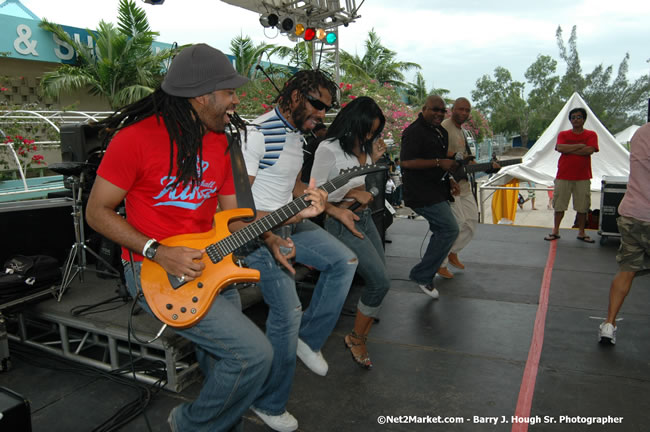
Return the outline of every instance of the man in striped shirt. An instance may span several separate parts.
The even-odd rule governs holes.
[[[259,285],[269,309],[265,330],[275,353],[271,371],[252,409],[268,426],[277,431],[292,431],[298,428],[298,422],[286,409],[296,365],[296,355],[316,374],[325,376],[328,366],[320,351],[336,324],[355,273],[358,261],[356,255],[340,241],[313,222],[295,217],[277,231],[264,233],[263,244],[246,257],[246,265],[261,271]],[[303,163],[303,134],[312,130],[323,121],[325,114],[336,102],[336,85],[320,71],[306,70],[295,74],[285,84],[274,109],[256,119],[248,130],[243,151],[258,218],[277,210],[305,192],[306,186],[299,177]],[[308,308],[303,312],[293,276],[295,271],[291,264],[293,258],[298,262],[319,270],[320,274]]]

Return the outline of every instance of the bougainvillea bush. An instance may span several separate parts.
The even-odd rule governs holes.
[[[14,154],[18,157],[21,167],[24,173],[33,165],[45,165],[45,163],[43,155],[36,153],[38,149],[34,140],[27,139],[19,135],[13,136],[5,136],[2,142],[4,145],[0,146],[0,169],[15,169],[16,162]]]

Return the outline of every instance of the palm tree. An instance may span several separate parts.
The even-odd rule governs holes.
[[[258,73],[256,68],[262,61],[265,56],[270,62],[271,56],[276,55],[283,58],[289,56],[293,59],[296,54],[293,49],[282,46],[277,46],[273,44],[262,43],[255,45],[250,37],[241,35],[232,39],[230,43],[230,49],[232,54],[235,58],[235,67],[238,73],[253,79],[258,78]],[[273,66],[266,69],[267,74],[271,75],[279,71],[277,67]]]
[[[350,80],[355,80],[374,79],[381,83],[387,83],[404,88],[409,86],[404,81],[404,72],[414,68],[418,70],[422,68],[419,64],[411,62],[400,62],[395,60],[397,53],[382,45],[380,39],[373,29],[369,32],[368,37],[365,42],[366,53],[361,57],[351,54],[343,50],[340,53],[340,67],[345,73],[346,79]]]
[[[91,94],[105,97],[113,109],[133,102],[153,92],[162,79],[164,61],[169,59],[173,53],[171,50],[161,50],[157,55],[152,51],[151,45],[158,33],[151,31],[144,10],[137,7],[133,0],[119,0],[119,23],[117,27],[102,20],[96,32],[89,31],[95,45],[94,49],[76,41],[68,36],[60,26],[43,19],[38,26],[51,32],[61,40],[73,47],[77,55],[75,64],[65,64],[53,71],[44,74],[41,85],[46,96],[59,97],[63,92],[87,88]]]

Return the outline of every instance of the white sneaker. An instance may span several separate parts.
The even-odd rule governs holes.
[[[599,325],[599,337],[600,343],[607,343],[615,345],[616,341],[616,333],[617,327],[609,323],[604,322]]]
[[[433,283],[430,283],[425,285],[421,284],[418,284],[419,288],[426,294],[428,295],[434,299],[438,299],[439,297],[439,293],[437,289],[433,286]]]
[[[320,350],[315,352],[305,343],[300,339],[298,339],[297,348],[297,355],[300,359],[310,370],[318,375],[322,376],[326,376],[328,369],[328,364],[324,358]]]
[[[298,424],[297,419],[285,410],[281,415],[277,415],[275,416],[266,414],[261,412],[255,408],[251,406],[251,410],[268,426],[272,429],[278,432],[290,432],[294,431],[298,428]]]

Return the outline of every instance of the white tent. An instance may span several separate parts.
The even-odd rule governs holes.
[[[636,130],[640,128],[640,126],[636,125],[632,125],[616,134],[615,137],[618,142],[622,144],[625,144],[629,142],[636,131]]]
[[[558,132],[572,128],[567,114],[574,108],[582,107],[587,111],[587,119],[583,128],[595,131],[598,137],[599,152],[592,154],[591,158],[592,172],[591,191],[601,191],[601,181],[603,176],[629,176],[629,153],[611,134],[601,123],[578,93],[574,93],[566,103],[562,109],[536,142],[524,156],[521,164],[502,168],[499,172],[484,184],[484,186],[498,186],[509,182],[514,178],[524,181],[531,181],[541,185],[552,186],[557,172],[557,164],[560,154],[555,149]]]

